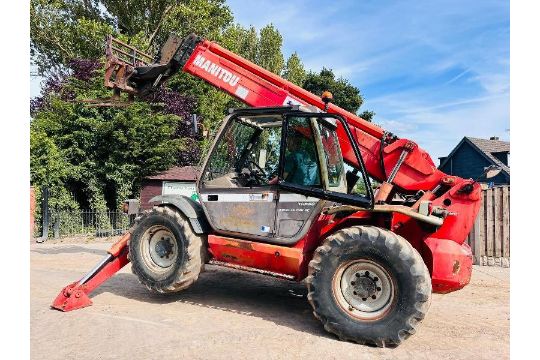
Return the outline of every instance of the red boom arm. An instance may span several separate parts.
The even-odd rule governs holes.
[[[291,104],[311,105],[323,110],[325,105],[321,98],[282,78],[264,69],[208,40],[204,40],[197,44],[182,70],[202,79],[253,107],[276,106]],[[348,122],[352,133],[355,137],[360,148],[367,171],[370,176],[379,181],[385,181],[397,162],[403,149],[407,143],[414,144],[412,149],[399,169],[393,181],[396,186],[404,192],[413,193],[419,190],[431,190],[437,186],[446,175],[438,170],[428,154],[410,141],[405,139],[400,139],[385,147],[381,150],[382,141],[387,139],[388,135],[382,128],[355,115],[331,103],[326,111],[340,115]],[[342,150],[345,161],[352,165],[356,165],[356,158],[342,128],[340,136]]]

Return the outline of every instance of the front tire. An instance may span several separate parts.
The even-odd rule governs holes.
[[[129,254],[132,265],[132,271],[138,278],[140,282],[150,290],[157,293],[169,293],[181,291],[187,288],[196,281],[204,265],[205,251],[203,237],[194,233],[187,218],[174,208],[164,206],[155,208],[141,216],[131,236],[129,243]]]
[[[390,231],[371,226],[357,226],[341,230],[330,236],[317,248],[309,265],[309,275],[306,280],[308,288],[308,299],[314,310],[314,314],[323,324],[326,330],[337,335],[340,339],[382,347],[395,347],[415,332],[416,328],[425,316],[431,302],[431,279],[427,268],[418,252],[404,239]]]

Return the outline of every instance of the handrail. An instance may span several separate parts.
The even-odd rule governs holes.
[[[343,211],[351,211],[386,212],[394,212],[403,214],[415,219],[428,223],[435,226],[440,226],[444,223],[444,218],[437,217],[433,215],[424,215],[417,212],[408,207],[401,205],[375,205],[372,209],[368,209],[360,207],[348,205],[342,205],[338,206],[332,207],[324,211],[325,214],[334,214]]]

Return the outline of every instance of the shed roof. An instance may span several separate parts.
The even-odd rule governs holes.
[[[155,175],[146,177],[145,179],[152,180],[165,180],[188,181],[196,181],[200,172],[200,168],[195,166],[186,166],[182,167],[176,166],[165,171]]]

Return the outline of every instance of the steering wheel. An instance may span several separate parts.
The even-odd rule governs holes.
[[[251,160],[249,160],[246,165],[250,164],[251,166],[242,168],[238,173],[236,179],[240,180],[243,186],[260,186],[266,183],[267,180],[265,171],[255,162]]]
[[[240,181],[241,186],[245,187],[260,186],[263,182],[264,180],[258,172],[257,170],[250,169],[246,167],[241,170],[238,174],[239,175],[232,178]]]
[[[258,165],[255,161],[251,160],[250,159],[249,163],[255,166],[260,173],[261,174],[256,174],[258,175],[266,178],[267,176],[267,175],[264,169]]]

